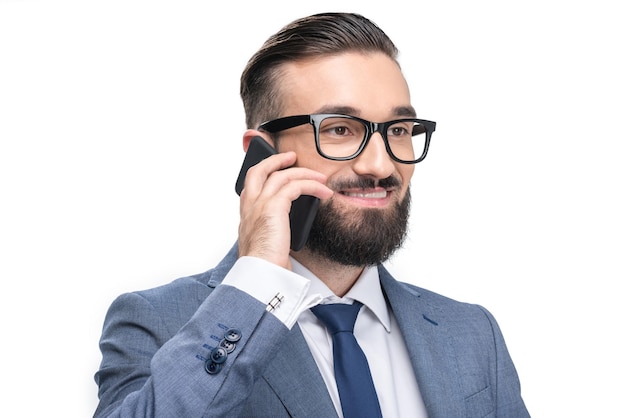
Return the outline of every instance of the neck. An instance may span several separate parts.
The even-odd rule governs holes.
[[[306,248],[298,252],[291,252],[292,257],[308,269],[326,285],[337,296],[342,297],[347,293],[358,279],[364,270],[364,266],[348,266],[334,262],[320,255],[311,252]]]

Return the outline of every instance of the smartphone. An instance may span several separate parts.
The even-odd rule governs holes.
[[[290,221],[291,237],[290,246],[292,250],[297,251],[301,250],[304,246],[306,242],[320,203],[320,199],[309,195],[302,195],[293,202],[290,212]],[[244,186],[245,177],[249,168],[255,165],[264,159],[278,152],[260,136],[254,136],[251,141],[236,182],[235,189],[236,193],[240,195]]]

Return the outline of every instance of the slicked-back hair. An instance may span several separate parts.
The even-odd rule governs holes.
[[[241,76],[240,93],[244,106],[247,127],[254,129],[262,122],[281,116],[280,78],[281,74],[280,68],[282,64],[325,55],[334,55],[347,52],[360,52],[365,53],[380,52],[397,62],[398,49],[386,34],[373,22],[359,14],[347,13],[321,13],[299,19],[294,21],[269,38],[248,62]]]

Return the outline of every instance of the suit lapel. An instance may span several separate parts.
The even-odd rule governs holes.
[[[323,380],[298,325],[296,324],[274,359],[265,372],[263,376],[292,416],[306,416],[337,417],[336,412]]]
[[[451,338],[447,331],[444,313],[422,300],[418,291],[393,279],[382,265],[379,269],[381,282],[383,289],[402,332],[409,354],[422,396],[430,418],[458,416],[464,416],[464,401],[458,389],[458,372],[457,359],[453,351]]]

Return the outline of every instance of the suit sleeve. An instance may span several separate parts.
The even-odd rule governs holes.
[[[491,313],[484,308],[480,307],[490,323],[493,336],[495,349],[495,359],[491,360],[496,363],[492,369],[492,381],[495,382],[494,394],[496,409],[496,416],[500,418],[521,418],[530,417],[521,395],[521,387],[518,375],[505,343],[504,337],[495,319]]]
[[[288,328],[275,317],[265,311],[265,305],[244,292],[227,285],[218,285],[181,329],[174,329],[162,316],[168,313],[161,309],[156,309],[150,301],[137,293],[122,295],[111,306],[106,317],[100,344],[103,357],[100,370],[96,373],[100,402],[94,417],[195,417],[236,416],[252,389],[253,384],[269,362],[276,347],[288,333]],[[216,349],[234,331],[238,338],[229,338],[229,353]],[[172,299],[167,310],[177,310],[177,300]],[[206,370],[207,360],[214,366],[210,373]],[[210,361],[212,353],[217,353],[216,362]]]

